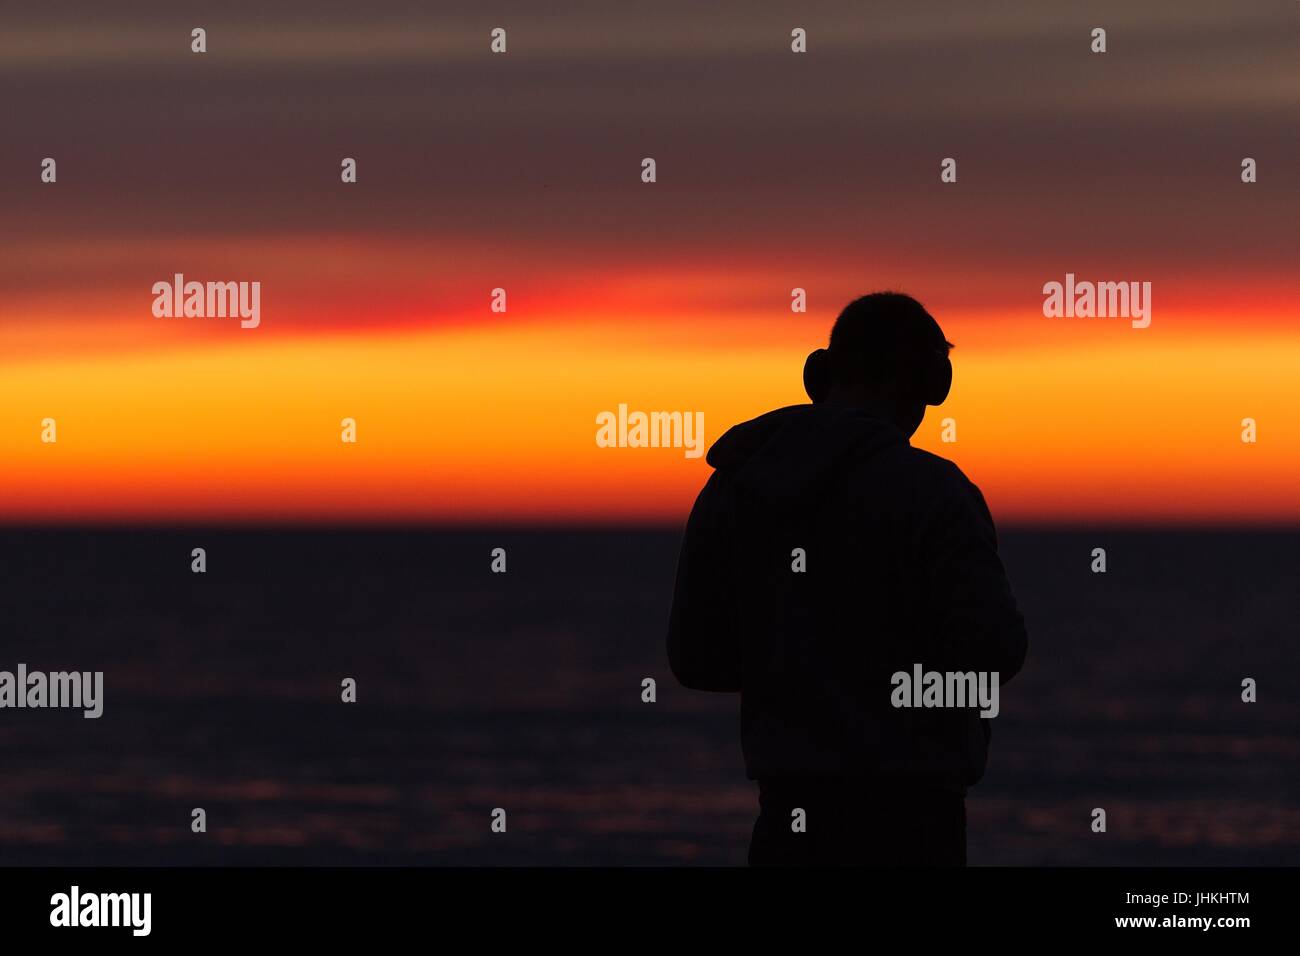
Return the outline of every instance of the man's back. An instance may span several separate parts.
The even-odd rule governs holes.
[[[778,410],[729,430],[710,450],[708,461],[716,469],[693,509],[682,551],[669,638],[669,656],[675,675],[689,688],[740,691],[742,698],[742,740],[748,775],[761,781],[815,779],[848,780],[961,793],[982,775],[987,755],[988,723],[973,709],[893,707],[891,675],[921,666],[926,670],[998,672],[1004,684],[1022,665],[1028,638],[997,554],[992,522],[977,489],[950,462],[913,448],[899,429],[858,409],[806,404]]]

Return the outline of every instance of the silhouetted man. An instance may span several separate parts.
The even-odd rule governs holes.
[[[909,445],[928,405],[942,404],[951,384],[950,348],[939,326],[916,300],[897,293],[876,293],[850,302],[834,324],[828,348],[809,355],[804,382],[815,403],[778,409],[730,429],[711,447],[706,460],[715,469],[690,514],[679,564],[667,647],[674,675],[688,688],[741,693],[742,746],[749,778],[758,780],[761,806],[749,852],[750,864],[789,863],[964,865],[966,856],[965,792],[985,770],[991,725],[972,701],[955,707],[941,686],[923,707],[920,690],[901,692],[899,675],[952,674],[946,690],[953,699],[964,675],[1009,680],[1023,665],[1028,637],[997,552],[994,525],[980,492],[953,463]]]

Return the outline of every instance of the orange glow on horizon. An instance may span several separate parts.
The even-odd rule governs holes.
[[[706,447],[729,426],[774,407],[804,401],[798,377],[806,349],[822,342],[830,319],[732,313],[651,315],[604,300],[603,315],[537,310],[525,321],[478,312],[449,323],[285,336],[229,325],[193,331],[183,326],[223,320],[77,323],[46,315],[25,326],[28,346],[0,366],[0,426],[6,465],[0,476],[0,518],[6,521],[681,522],[709,471],[703,459],[686,459],[681,449],[602,449],[595,446],[596,413],[627,403],[632,409],[704,411]],[[1294,522],[1300,519],[1300,425],[1295,415],[1300,332],[1285,332],[1280,309],[1266,338],[1237,336],[1206,319],[1158,311],[1150,330],[1129,330],[1126,320],[991,319],[983,314],[943,316],[945,329],[958,344],[954,393],[942,409],[932,409],[913,442],[955,461],[981,486],[998,521],[1016,523],[1091,522]],[[139,329],[137,340],[97,349],[109,329]],[[359,423],[356,445],[340,442],[340,421],[349,416]],[[1240,420],[1258,421],[1258,444],[1240,442]],[[956,419],[958,442],[939,442],[940,419]],[[40,421],[56,419],[58,443],[40,443]]]

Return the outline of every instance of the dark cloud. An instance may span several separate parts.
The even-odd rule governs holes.
[[[50,4],[7,12],[0,34],[0,80],[8,91],[1,167],[6,213],[0,280],[11,291],[43,286],[64,274],[107,279],[115,243],[218,242],[331,235],[394,239],[446,250],[495,248],[513,266],[688,262],[741,255],[811,266],[884,259],[903,271],[941,264],[971,273],[1053,266],[1061,258],[1123,259],[1147,268],[1224,266],[1271,274],[1290,268],[1296,248],[1300,3],[1051,4],[684,2],[649,3],[243,3]],[[359,159],[361,184],[342,189],[337,166],[344,155]],[[1261,183],[1243,188],[1236,169],[1246,154],[1260,160]],[[61,165],[56,189],[37,182],[37,163],[49,154]],[[959,159],[959,184],[940,187],[937,164],[944,155]],[[197,24],[209,29],[210,53],[190,54],[187,32]],[[655,156],[661,181],[647,188],[637,180],[642,156]],[[510,53],[487,53],[488,29],[509,29]],[[811,54],[788,53],[789,29],[807,28]],[[1089,53],[1088,30],[1108,29],[1110,53]],[[33,265],[31,249],[58,253],[70,261]]]

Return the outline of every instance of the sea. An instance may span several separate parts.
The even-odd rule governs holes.
[[[79,710],[0,708],[0,865],[399,865],[722,866],[743,864],[758,801],[740,756],[737,696],[688,691],[675,683],[665,658],[665,632],[681,530],[675,527],[323,528],[169,526],[0,529],[0,669],[103,671],[103,716],[87,720]],[[1297,865],[1300,859],[1300,533],[1292,530],[1003,528],[1000,547],[1031,632],[1026,669],[1002,691],[987,774],[968,796],[969,856],[972,865]],[[505,548],[507,573],[490,572],[494,548]],[[1106,573],[1092,571],[1094,548],[1106,549]],[[1242,700],[1245,680],[1254,681],[1255,701]],[[355,701],[344,701],[344,681],[354,681]],[[191,570],[200,547],[207,570]]]

